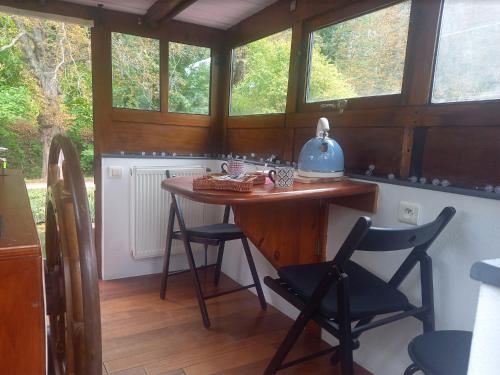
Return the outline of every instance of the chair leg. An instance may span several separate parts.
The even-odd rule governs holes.
[[[414,364],[412,364],[405,369],[404,375],[412,375],[421,370]]]
[[[290,351],[300,335],[304,329],[309,320],[305,317],[302,311],[299,316],[290,329],[287,334],[285,338],[279,347],[271,361],[268,365],[264,372],[264,375],[274,375],[281,367],[286,357]]]
[[[190,242],[183,243],[184,244],[188,261],[193,279],[194,284],[199,306],[201,315],[203,320],[203,323],[206,328],[210,328],[210,322],[207,309],[203,295],[200,281],[191,247]]]
[[[243,246],[249,266],[255,286],[260,303],[263,310],[267,309],[267,305],[258,275],[249,245],[246,236],[241,239]]]
[[[347,275],[341,275],[341,279],[337,285],[337,294],[339,329],[339,351],[341,371],[341,375],[351,375],[354,373],[353,352],[353,340],[351,328],[349,297],[349,286]]]
[[[172,203],[171,205],[169,215],[167,230],[166,239],[166,244],[164,258],[163,271],[161,279],[160,294],[160,298],[164,300],[165,298],[167,283],[169,267],[170,259],[171,255],[172,237],[174,224],[175,216],[174,217],[175,211]]]
[[[221,268],[223,256],[224,252],[225,242],[221,242],[219,245],[218,251],[218,255],[215,268],[214,282],[215,286],[218,286],[220,278]]]
[[[435,331],[435,317],[434,306],[433,285],[432,260],[429,256],[425,256],[420,263],[421,278],[422,300],[422,305],[426,307],[427,310],[422,317],[423,329],[424,333]]]
[[[176,216],[179,224],[179,228],[182,234],[182,239],[186,253],[187,258],[194,284],[196,293],[201,315],[203,320],[203,323],[206,328],[210,328],[210,322],[199,278],[196,268],[196,266],[190,242],[186,230],[184,219],[176,196],[172,193],[172,200]]]

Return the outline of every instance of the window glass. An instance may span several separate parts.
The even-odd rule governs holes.
[[[397,94],[401,92],[407,41],[411,1],[406,1],[392,6],[314,31],[311,35],[311,42],[309,72],[307,90],[307,102],[314,102],[350,98]]]
[[[288,82],[291,44],[291,29],[275,34],[234,49],[232,56],[231,93],[230,115],[244,115],[278,113],[285,113]]]
[[[432,96],[432,103],[472,101],[500,99],[500,1],[480,1],[446,0],[443,8]]]
[[[118,33],[112,33],[112,83],[113,107],[145,110],[156,111],[160,111],[160,53],[159,40]]]
[[[209,48],[169,42],[169,87],[168,100],[169,112],[200,114],[209,115],[210,89],[211,65],[211,52]]]

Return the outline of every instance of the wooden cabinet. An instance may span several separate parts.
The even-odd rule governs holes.
[[[45,374],[45,329],[43,289],[42,256],[40,244],[31,211],[27,192],[22,175],[18,172],[9,170],[7,176],[0,176],[0,356],[0,373],[12,375]]]

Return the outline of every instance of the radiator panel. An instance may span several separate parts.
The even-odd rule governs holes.
[[[165,247],[166,231],[171,200],[170,194],[161,188],[161,181],[166,178],[166,171],[169,170],[172,176],[200,176],[206,174],[206,168],[199,166],[192,166],[188,167],[135,167],[131,169],[130,219],[131,252],[134,259],[140,259],[163,256]],[[180,206],[182,210],[187,228],[206,224],[210,221],[208,205],[195,202],[179,197]],[[184,253],[182,241],[173,241],[172,248],[172,254]],[[177,220],[174,229],[178,229]]]

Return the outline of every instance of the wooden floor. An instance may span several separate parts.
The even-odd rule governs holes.
[[[261,374],[292,322],[289,318],[270,306],[262,312],[256,296],[248,291],[239,292],[207,301],[212,327],[208,330],[203,327],[189,273],[170,277],[166,300],[159,300],[159,276],[155,275],[111,281],[100,281],[103,345],[103,374],[128,375],[202,375],[240,375]],[[279,374],[335,374],[340,373],[328,363],[328,355],[286,370]],[[327,347],[311,333],[306,333],[289,358]],[[236,285],[228,278],[223,276],[218,290],[225,290]],[[213,290],[211,275],[201,273],[208,290]],[[358,368],[356,374],[365,375],[370,373]]]

